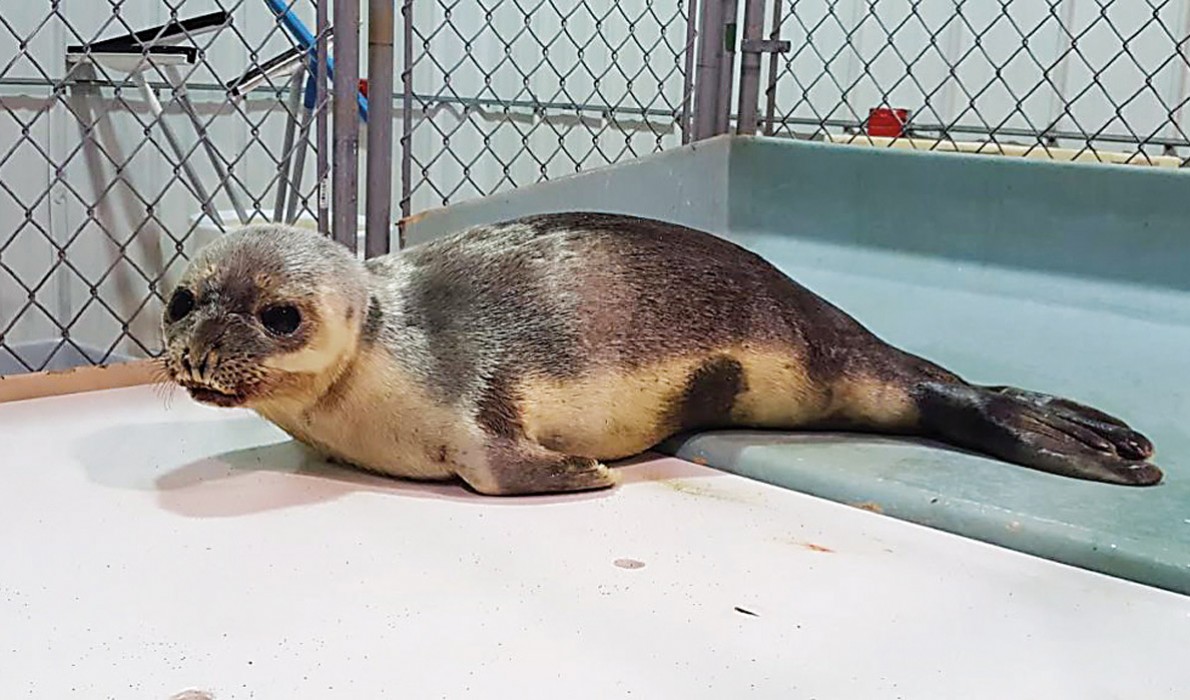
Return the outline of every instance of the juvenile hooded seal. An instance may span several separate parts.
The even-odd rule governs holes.
[[[927,437],[1041,471],[1119,484],[1148,485],[1161,481],[1150,440],[1113,416],[1066,399],[1004,386],[975,386],[936,364],[893,347],[755,254],[707,232],[649,219],[601,213],[562,213],[532,216],[475,228],[382,257],[360,262],[344,247],[315,232],[277,224],[251,225],[227,234],[201,250],[190,263],[164,309],[165,366],[171,379],[207,405],[248,407],[330,459],[382,474],[421,480],[460,479],[481,494],[520,495],[599,489],[616,482],[605,463],[638,454],[675,434],[704,429],[836,429]]]

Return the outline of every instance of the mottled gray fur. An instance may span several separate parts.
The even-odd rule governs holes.
[[[382,334],[385,346],[419,349],[406,359],[448,400],[479,390],[492,377],[513,365],[517,374],[532,372],[566,379],[595,365],[633,367],[668,355],[704,352],[737,340],[776,341],[806,350],[824,380],[858,362],[868,369],[882,358],[854,353],[856,346],[879,341],[844,313],[797,285],[760,257],[726,240],[673,224],[610,214],[575,213],[532,216],[509,222],[477,227],[366,263],[385,309],[401,310],[384,318]]]

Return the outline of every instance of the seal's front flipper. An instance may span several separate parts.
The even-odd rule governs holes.
[[[458,474],[473,490],[486,495],[501,496],[522,496],[564,493],[604,489],[616,484],[615,474],[605,465],[594,459],[568,455],[552,451],[526,441],[516,442],[504,439],[497,439],[484,450],[483,463],[460,466]]]
[[[1153,453],[1152,443],[1144,436],[1113,416],[1066,399],[1009,387],[980,387],[957,383],[923,383],[917,387],[914,396],[919,414],[919,427],[922,433],[951,444],[1039,470],[1072,477],[1124,485],[1155,485],[1163,479],[1162,470],[1146,461]]]

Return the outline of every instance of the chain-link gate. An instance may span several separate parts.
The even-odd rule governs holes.
[[[324,231],[370,255],[385,251],[396,220],[422,211],[732,131],[873,145],[1184,167],[1190,158],[1186,119],[1190,0],[634,0],[600,3],[577,0],[434,0],[335,4],[313,0],[114,0],[18,4],[0,18],[0,220],[10,223],[0,233],[0,375],[156,356],[160,350],[158,319],[162,297],[195,249],[242,221],[283,219]],[[369,32],[334,31],[361,23]]]

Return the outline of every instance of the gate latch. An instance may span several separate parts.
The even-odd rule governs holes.
[[[747,53],[785,53],[789,51],[791,47],[791,42],[787,40],[749,39],[744,39],[741,43],[741,51]]]

